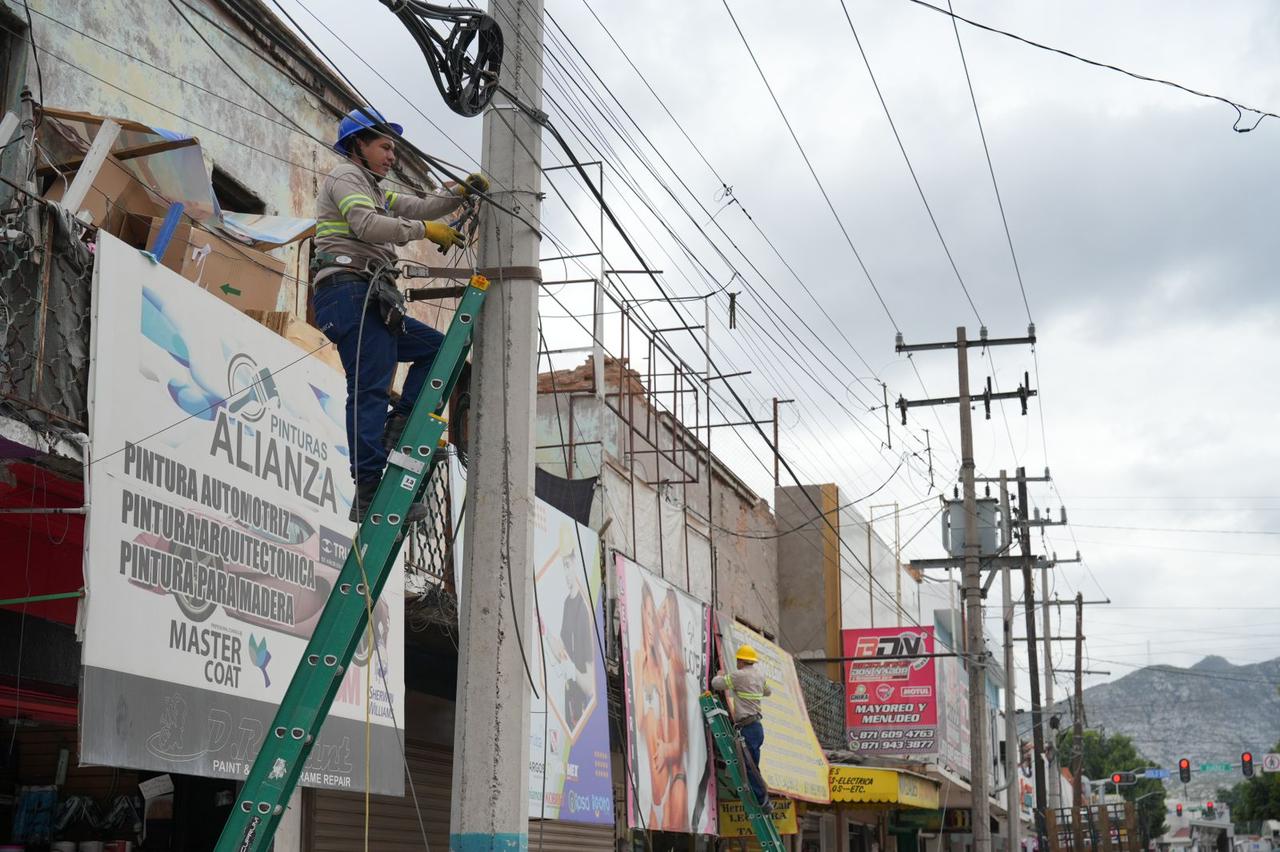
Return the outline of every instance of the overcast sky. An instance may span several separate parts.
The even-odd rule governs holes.
[[[975,455],[980,473],[1051,467],[1057,487],[1033,486],[1038,507],[1066,505],[1073,527],[1048,531],[1049,546],[1065,558],[1080,547],[1086,563],[1057,568],[1053,594],[1114,601],[1086,612],[1088,666],[1121,675],[1148,662],[1189,665],[1212,652],[1240,664],[1280,655],[1276,594],[1280,500],[1276,391],[1278,319],[1274,263],[1280,121],[1268,118],[1254,133],[1235,134],[1231,107],[1090,66],[960,24],[960,32],[1039,342],[1039,372],[1027,346],[970,355],[975,391],[993,372],[999,389],[1015,389],[1025,370],[1041,394],[1024,419],[1015,400],[986,420],[975,410]],[[923,429],[930,429],[936,484],[949,490],[958,473],[957,409],[914,410],[888,450],[876,378],[911,398],[955,393],[956,359],[949,351],[919,353],[912,363],[893,354],[895,322],[909,343],[952,338],[959,323],[976,337],[978,323],[926,214],[837,0],[795,5],[732,0],[731,7],[887,306],[884,310],[812,178],[721,3],[595,2],[594,9],[739,202],[725,207],[721,184],[609,40],[582,0],[549,0],[547,8],[691,191],[665,179],[741,271],[738,330],[727,330],[727,297],[711,301],[718,370],[755,370],[735,385],[760,418],[774,395],[800,401],[783,416],[783,453],[805,481],[837,481],[846,499],[863,496],[894,476],[873,502],[919,503],[929,496]],[[905,0],[851,0],[847,6],[908,154],[976,308],[993,337],[1025,335],[1027,321],[950,20]],[[1083,55],[1264,108],[1280,109],[1280,6],[1270,2],[961,2],[956,13]],[[345,0],[307,0],[307,7],[346,39],[338,43],[293,0],[282,0],[361,88],[423,147],[470,167],[479,147],[481,121],[452,117],[434,91],[421,56],[398,22],[379,7],[355,21]],[[712,290],[656,220],[606,167],[608,197],[674,293],[688,296]],[[721,285],[733,273],[603,119],[592,111],[616,169],[634,179]],[[568,208],[594,228],[599,214],[565,172],[555,172],[544,212],[547,229],[574,253],[592,250]],[[548,112],[585,160],[598,158],[575,125],[604,147],[571,103],[582,94],[564,79],[565,42],[551,26],[554,60],[548,60]],[[772,493],[767,447],[754,437],[745,445],[719,429],[716,449],[765,497]],[[568,285],[542,304],[547,315],[590,309],[585,292]],[[941,556],[936,520],[911,542],[909,556]],[[552,348],[582,343],[572,323],[544,319]],[[783,298],[776,298],[702,213],[704,205]],[[354,56],[352,47],[452,138],[441,135]],[[903,518],[904,535],[916,532],[937,507],[926,503]],[[614,266],[636,268],[618,238],[605,244]],[[804,284],[797,283],[742,211],[774,242]],[[779,344],[775,315],[806,343]],[[682,355],[699,368],[702,355],[675,333]],[[656,293],[633,275],[626,281],[640,297]],[[680,319],[654,307],[655,323],[676,326]],[[701,304],[684,318],[701,323]],[[727,406],[718,418],[743,419]],[[1057,665],[1072,664],[1064,644]]]

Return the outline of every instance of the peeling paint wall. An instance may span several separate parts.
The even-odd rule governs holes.
[[[178,0],[179,8],[210,44],[205,43],[170,5],[159,0],[31,0],[35,42],[39,45],[44,92],[38,92],[34,65],[28,64],[27,84],[47,106],[131,119],[199,138],[210,172],[215,165],[263,200],[268,214],[312,217],[321,178],[340,161],[328,146],[336,130],[335,110],[345,110],[348,96],[281,50],[263,48],[217,0]],[[286,264],[286,283],[276,308],[306,318],[305,292],[295,279],[307,279],[306,262],[295,245],[275,252]],[[453,311],[436,303],[417,303],[410,310],[424,320],[447,323]],[[413,245],[402,254],[440,266],[440,256]],[[21,7],[12,0],[2,0],[7,8],[21,15]]]

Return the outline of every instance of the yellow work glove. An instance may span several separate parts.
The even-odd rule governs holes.
[[[435,221],[424,221],[424,238],[436,244],[443,255],[451,248],[465,246],[465,240],[461,232],[444,223]]]
[[[488,179],[481,174],[477,173],[471,173],[462,184],[455,185],[452,189],[455,194],[465,198],[473,192],[488,193],[490,185]]]

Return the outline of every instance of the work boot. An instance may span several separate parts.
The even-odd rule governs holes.
[[[357,484],[357,492],[349,516],[350,521],[358,523],[363,521],[368,508],[375,496],[380,480],[372,479]],[[421,502],[412,503],[406,513],[404,525],[425,521],[429,515],[429,510],[426,504]]]
[[[384,429],[383,442],[385,448],[388,452],[397,449],[408,420],[408,415],[401,413],[392,413],[387,418]]]

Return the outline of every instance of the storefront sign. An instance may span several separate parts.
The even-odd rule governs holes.
[[[907,807],[930,809],[936,809],[939,805],[939,785],[932,780],[901,771],[898,776],[898,784],[899,790],[898,803]]]
[[[968,776],[971,764],[970,741],[970,723],[968,699],[968,678],[961,662],[956,658],[943,658],[938,660],[939,715],[937,754],[941,762],[962,776]]]
[[[921,756],[935,753],[938,746],[937,682],[934,657],[934,627],[892,627],[843,630],[844,656],[854,658],[846,664],[846,726],[850,750],[870,755],[906,755]]]
[[[531,695],[529,817],[612,825],[614,820],[606,679],[602,654],[604,621],[598,535],[540,499],[535,503],[534,556],[538,630],[525,645],[531,649],[531,670],[542,679],[537,695]]]
[[[895,770],[853,766],[832,765],[829,770],[829,781],[831,800],[838,802],[878,802],[889,803],[896,802],[899,794],[898,781],[898,774]]]
[[[715,834],[716,815],[715,779],[707,746],[707,737],[698,699],[709,684],[710,619],[708,606],[619,554],[617,568],[628,731],[628,818],[630,827],[681,833]]]
[[[936,782],[920,776],[897,770],[845,765],[831,765],[829,775],[830,792],[832,802],[858,802],[899,804],[905,807],[920,808],[938,808],[939,788]]]
[[[745,643],[755,649],[760,659],[756,665],[763,669],[772,693],[761,702],[765,737],[761,755],[761,769],[770,790],[793,798],[816,803],[829,802],[827,760],[812,728],[792,656],[757,633],[728,618],[720,618],[721,660],[732,659],[737,648]]]
[[[345,383],[342,375],[205,291],[108,235],[100,233],[95,268],[90,413],[93,463],[85,563],[86,601],[81,708],[81,759],[88,763],[240,780],[247,775],[343,563],[354,527],[346,518],[353,495],[344,425]],[[368,763],[372,792],[402,795],[404,773],[393,718],[403,724],[403,570],[396,565],[373,612],[372,638],[361,641],[301,776],[303,786],[362,790]],[[366,753],[366,695],[372,731]]]
[[[740,801],[720,801],[718,805],[719,821],[719,836],[729,838],[754,837],[754,833],[744,807]],[[795,802],[788,799],[772,798],[773,807],[771,818],[775,828],[780,835],[792,835],[798,832]]]
[[[955,833],[970,833],[972,829],[972,810],[965,808],[949,808],[944,811],[937,809],[936,799],[934,809],[930,810],[900,811],[893,813],[893,825],[900,828],[910,828],[932,833],[940,831]]]

